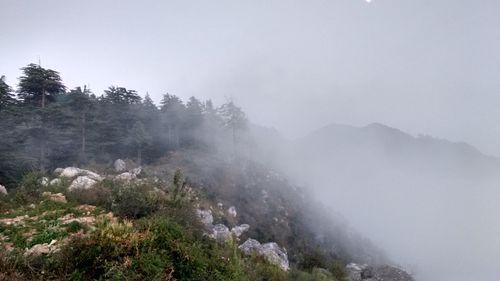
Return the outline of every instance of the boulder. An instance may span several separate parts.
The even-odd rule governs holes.
[[[68,190],[73,191],[71,190],[82,189],[89,189],[93,187],[97,182],[97,181],[87,176],[78,176],[77,178],[73,180],[73,181],[69,187]]]
[[[64,170],[63,168],[56,168],[53,173],[57,176],[60,176],[61,174]]]
[[[117,159],[114,163],[114,168],[116,172],[124,172],[126,169],[126,165],[125,161],[121,159]]]
[[[231,217],[236,217],[237,215],[236,207],[235,206],[231,206],[227,211],[228,215],[233,216]]]
[[[56,178],[52,180],[51,180],[49,184],[52,186],[61,184],[62,181],[60,180],[62,179]]]
[[[0,194],[7,195],[8,193],[6,188],[4,188],[6,187],[0,184]]]
[[[413,277],[410,274],[403,270],[392,266],[385,265],[383,266],[377,267],[377,268],[373,270],[373,276],[375,280],[392,281],[414,281]]]
[[[247,239],[243,244],[238,247],[244,254],[249,255],[256,254],[264,257],[268,262],[277,266],[283,270],[288,272],[289,267],[289,263],[286,251],[280,248],[277,244],[273,242],[262,244],[254,239]]]
[[[79,168],[73,167],[67,167],[60,172],[59,176],[62,177],[69,178],[73,178],[80,175],[81,174],[81,170]]]
[[[241,224],[243,225],[239,225],[232,228],[231,231],[236,237],[240,237],[243,233],[249,230],[250,226],[251,225],[245,224]]]
[[[243,244],[238,247],[243,253],[247,255],[258,254],[260,253],[261,245],[262,244],[258,241],[254,239],[248,238]]]
[[[95,181],[101,181],[104,179],[100,175],[91,171],[74,167],[67,167],[60,173],[59,177],[72,178],[79,176],[85,176]]]
[[[217,241],[217,242],[222,243],[228,242],[232,240],[232,236],[231,232],[228,227],[223,224],[215,224],[212,229],[212,233],[210,236]]]
[[[361,265],[355,263],[351,263],[346,266],[346,281],[414,281],[413,277],[408,273],[401,269],[394,267],[386,265],[373,268],[365,264]]]
[[[202,210],[198,209],[197,212],[197,214],[203,224],[208,227],[211,227],[213,223],[213,216],[211,211],[209,210]]]
[[[278,246],[277,243],[271,242],[272,243],[267,243],[262,245],[262,255],[265,257],[267,261],[278,266],[286,272],[289,268],[289,263],[286,251]]]
[[[135,179],[136,178],[135,175],[129,172],[124,172],[126,173],[122,173],[116,176],[115,175],[115,180],[126,182],[129,182]]]
[[[45,177],[42,177],[40,180],[40,184],[43,186],[48,186],[50,181],[49,178]]]
[[[131,169],[130,172],[134,177],[138,177],[141,173],[142,171],[142,167],[136,167],[138,168]]]

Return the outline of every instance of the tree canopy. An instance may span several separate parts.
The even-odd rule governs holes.
[[[244,112],[231,101],[216,108],[211,101],[201,101],[192,96],[186,103],[180,97],[168,93],[163,96],[158,107],[147,93],[143,99],[135,90],[120,86],[111,86],[98,96],[85,86],[67,90],[59,73],[35,64],[30,64],[23,68],[15,96],[11,87],[5,83],[5,78],[0,79],[0,157],[0,184],[13,184],[24,171],[35,169],[50,169],[66,165],[84,165],[88,163],[99,163],[108,164],[118,158],[129,158],[138,162],[151,163],[166,155],[171,151],[181,149],[219,150],[234,146],[220,144],[225,142],[234,144],[238,134],[245,128],[247,121]],[[228,153],[233,153],[233,149],[227,148]]]

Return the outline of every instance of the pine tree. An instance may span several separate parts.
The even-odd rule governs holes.
[[[66,89],[58,72],[50,69],[43,69],[40,65],[30,64],[22,69],[23,75],[19,79],[18,97],[26,104],[37,106],[44,109],[48,102],[54,102],[58,94],[64,93],[65,89]]]
[[[6,109],[8,107],[13,105],[16,101],[14,98],[11,87],[5,82],[5,76],[1,76],[0,79],[0,110]]]

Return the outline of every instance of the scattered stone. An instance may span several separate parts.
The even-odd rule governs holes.
[[[221,202],[217,203],[218,208],[222,209],[223,207],[223,203],[219,203]]]
[[[288,271],[289,267],[289,263],[286,251],[282,249],[274,242],[262,244],[254,239],[247,239],[243,244],[238,247],[244,254],[249,255],[255,254],[263,256],[267,261],[279,267],[284,271]]]
[[[232,240],[232,237],[231,232],[230,232],[228,227],[223,224],[218,224],[213,226],[211,237],[220,243],[224,243],[228,242]]]
[[[43,186],[48,186],[49,184],[49,178],[45,177],[42,177],[40,180],[40,184]]]
[[[211,227],[213,223],[213,216],[211,210],[202,210],[198,209],[197,212],[197,214],[203,224],[208,227]]]
[[[49,184],[52,186],[58,185],[61,184],[62,181],[60,180],[62,179],[56,178],[52,180],[51,180]]]
[[[101,181],[104,179],[100,175],[91,171],[74,167],[67,167],[61,172],[59,176],[62,177],[69,178],[73,178],[79,176],[85,176],[95,181]]]
[[[122,172],[126,170],[126,165],[125,161],[124,161],[121,159],[117,159],[114,163],[114,168],[116,172]]]
[[[4,188],[6,187],[0,184],[0,194],[7,195],[8,193],[6,188]]]
[[[60,220],[62,224],[68,224],[73,222],[77,222],[88,226],[92,226],[95,224],[96,218],[92,216],[78,217],[74,217],[74,215],[72,214],[68,214],[58,219],[59,220]]]
[[[85,213],[93,212],[96,208],[96,206],[86,204],[82,204],[84,205],[81,205],[75,208],[78,210],[82,212],[87,212]]]
[[[63,203],[67,203],[67,201],[65,195],[61,193],[52,194],[51,192],[44,192],[43,191],[42,196],[47,198],[49,200],[54,202]]]
[[[18,216],[14,218],[10,218],[0,219],[0,224],[9,225],[20,225],[24,224],[24,221],[28,218],[30,218],[26,215],[22,216]]]
[[[249,230],[250,226],[251,225],[245,224],[241,224],[243,225],[236,226],[231,229],[231,231],[236,237],[240,237],[243,233]]]
[[[115,180],[126,182],[129,182],[135,179],[135,175],[129,172],[124,172],[126,173],[122,173],[116,176],[115,175]]]
[[[49,243],[39,244],[35,245],[31,248],[30,249],[26,249],[25,254],[25,256],[31,256],[29,255],[37,256],[43,254],[48,254],[57,251],[57,246],[56,248],[55,244],[57,241],[58,240],[53,240]]]
[[[97,181],[87,176],[78,176],[77,178],[73,180],[73,181],[69,187],[68,190],[73,191],[71,190],[82,189],[89,189],[93,187],[97,182]]]
[[[237,215],[236,207],[235,206],[231,206],[227,211],[228,214],[233,217],[236,217]]]
[[[130,171],[130,172],[135,178],[139,176],[140,175],[142,171],[142,167],[139,167],[135,168],[131,170]]]

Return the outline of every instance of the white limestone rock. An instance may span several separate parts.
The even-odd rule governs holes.
[[[62,179],[56,178],[52,180],[51,180],[49,184],[52,186],[58,185],[61,184],[62,181],[60,180]]]
[[[129,182],[135,179],[136,178],[135,175],[129,172],[125,172],[120,174],[116,176],[115,175],[115,180],[127,182]]]
[[[249,255],[256,254],[264,257],[268,262],[277,266],[285,271],[289,271],[289,263],[286,251],[280,248],[277,244],[273,242],[262,244],[254,239],[247,239],[243,244],[238,247],[244,254]]]
[[[78,176],[86,176],[91,179],[95,181],[101,181],[104,179],[100,175],[94,172],[87,170],[74,167],[67,167],[60,173],[59,177],[72,178],[74,178]]]
[[[232,236],[231,232],[228,227],[223,224],[215,224],[212,229],[212,233],[210,236],[218,242],[220,243],[224,243],[228,242],[232,240]]]
[[[71,191],[79,189],[84,189],[84,190],[92,188],[96,183],[97,185],[97,181],[87,176],[78,176],[77,178],[73,180],[71,184],[67,189]]]
[[[48,186],[50,181],[49,178],[45,177],[42,177],[40,180],[40,184],[43,186]]]
[[[236,217],[237,215],[236,207],[235,206],[231,206],[227,211],[228,215],[233,216],[231,217]]]
[[[240,237],[243,233],[249,230],[250,226],[251,225],[245,224],[241,224],[243,225],[239,225],[232,228],[231,231],[236,237]]]
[[[117,159],[114,163],[114,167],[115,171],[120,173],[125,171],[126,169],[126,165],[125,161],[121,159]]]
[[[6,188],[4,188],[6,187],[0,184],[0,194],[7,195],[8,193]]]
[[[197,209],[199,210],[196,210],[198,216],[203,224],[207,227],[211,227],[213,223],[213,216],[211,210],[203,210]]]

